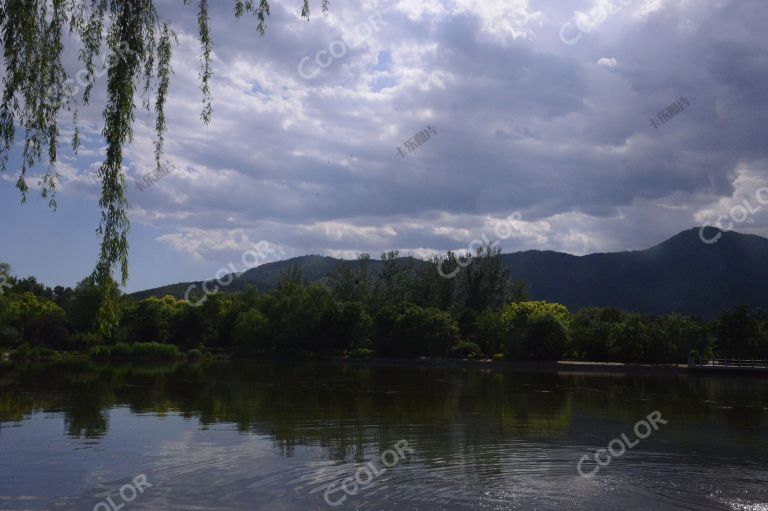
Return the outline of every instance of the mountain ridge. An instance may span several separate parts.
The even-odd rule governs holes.
[[[502,254],[502,260],[514,279],[524,282],[531,299],[559,302],[574,312],[589,306],[610,306],[647,314],[666,314],[675,312],[710,318],[733,306],[744,304],[768,309],[768,239],[760,236],[720,230],[709,227],[702,232],[700,228],[685,230],[647,249],[575,255],[549,250],[530,250]],[[301,269],[303,276],[313,283],[322,283],[341,260],[329,256],[307,255],[261,265],[244,272],[228,286],[222,288],[222,292],[239,292],[252,285],[263,292],[274,288],[282,272],[295,265]],[[202,281],[174,284],[130,294],[137,299],[168,294],[182,299],[190,285],[200,286]],[[703,243],[702,238],[710,240],[719,235],[716,243]],[[376,269],[381,261],[371,260],[372,267]]]

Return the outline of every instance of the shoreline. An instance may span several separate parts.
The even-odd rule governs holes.
[[[765,368],[735,367],[719,367],[703,366],[689,367],[685,364],[635,364],[615,362],[573,361],[566,360],[549,362],[533,361],[496,361],[489,359],[480,360],[431,358],[411,359],[396,359],[374,358],[366,359],[344,358],[335,358],[330,361],[358,366],[422,367],[429,368],[512,370],[530,372],[554,372],[572,374],[609,374],[613,375],[630,374],[665,375],[688,374],[710,375],[715,374],[768,376],[768,372]]]
[[[489,359],[478,360],[460,359],[427,358],[413,359],[397,359],[375,358],[366,359],[344,358],[331,359],[341,363],[364,366],[419,367],[458,369],[468,368],[477,369],[510,370],[522,370],[528,372],[600,373],[620,374],[625,373],[663,373],[668,374],[685,373],[690,370],[686,365],[665,364],[659,365],[629,364],[613,362],[563,361],[496,361]]]
[[[316,357],[300,357],[296,358],[278,357],[239,357],[219,354],[211,357],[193,360],[182,357],[174,360],[146,358],[135,358],[115,359],[114,362],[144,362],[148,363],[167,362],[196,362],[201,361],[220,362],[225,361],[241,364],[253,361],[271,361],[282,364],[322,362],[362,367],[388,367],[450,369],[471,369],[504,370],[531,372],[552,372],[572,374],[603,374],[616,375],[627,374],[650,375],[699,374],[758,375],[768,376],[768,370],[764,367],[742,367],[700,366],[690,367],[686,364],[640,364],[600,361],[575,361],[571,360],[549,361],[503,361],[488,359],[475,360],[467,359],[439,358],[398,359],[394,358]],[[95,360],[83,353],[70,353],[64,352],[55,357],[34,357],[23,360],[28,361],[37,360],[42,361]],[[2,352],[0,356],[2,363],[12,363],[15,361],[9,356],[12,352]]]

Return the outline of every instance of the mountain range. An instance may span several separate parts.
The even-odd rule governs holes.
[[[503,264],[510,269],[512,279],[524,282],[530,299],[562,303],[574,312],[588,306],[610,306],[646,314],[682,313],[709,319],[734,306],[744,304],[768,309],[768,239],[758,236],[707,228],[702,236],[698,227],[680,233],[656,246],[643,250],[593,254],[577,256],[559,252],[531,250],[502,255]],[[273,289],[284,271],[296,265],[304,277],[313,283],[323,283],[341,260],[332,257],[309,255],[261,265],[245,272],[228,286],[222,288],[222,292],[238,292],[251,285],[262,291]],[[136,299],[169,294],[181,299],[191,284],[202,285],[202,281],[180,283],[131,294]],[[716,243],[704,243],[701,239],[713,240],[719,234]],[[371,260],[374,271],[380,262]],[[427,264],[418,259],[416,264]]]

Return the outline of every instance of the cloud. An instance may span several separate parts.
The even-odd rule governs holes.
[[[719,197],[696,211],[694,217],[701,225],[714,225],[723,229],[751,233],[765,233],[768,226],[768,162],[763,161],[753,163],[749,165],[739,165],[735,172],[735,176],[732,183],[732,192],[729,196]]]
[[[300,21],[295,0],[274,1],[266,38],[257,37],[254,19],[232,20],[230,5],[212,5],[214,46],[214,121],[207,128],[200,122],[199,55],[194,12],[169,1],[159,2],[161,13],[176,21],[180,44],[172,61],[175,73],[167,106],[167,158],[177,169],[144,193],[128,190],[134,228],[153,232],[152,241],[199,262],[237,256],[246,244],[264,239],[292,255],[307,253],[350,254],[396,249],[422,255],[458,248],[494,231],[494,223],[520,212],[519,228],[503,244],[504,250],[551,249],[576,253],[646,247],[734,206],[765,176],[768,147],[763,126],[768,107],[765,33],[759,21],[768,17],[768,5],[762,0],[721,0],[713,4],[684,0],[608,1],[584,0],[569,8],[556,0],[397,0],[331,4],[330,16],[314,15],[309,23]],[[103,143],[98,135],[100,111],[87,108],[82,117],[87,146],[78,158],[65,159],[63,195],[88,190],[83,178],[97,163]],[[137,111],[135,137],[125,156],[129,185],[152,169],[153,115]],[[348,49],[311,79],[303,79],[297,67],[305,56],[312,62],[335,41],[342,41]],[[395,149],[430,124],[438,133],[403,159]],[[683,96],[691,105],[657,130],[648,121]],[[558,35],[562,24],[576,20],[584,31],[577,45],[564,44]],[[361,41],[355,38],[355,27],[378,15],[383,25]],[[758,216],[738,227],[768,235],[768,225]]]
[[[618,62],[617,59],[613,58],[601,58],[597,61],[597,65],[600,66],[612,68],[617,66]]]

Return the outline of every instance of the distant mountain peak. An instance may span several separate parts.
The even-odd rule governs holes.
[[[589,306],[611,306],[648,314],[662,314],[677,312],[711,318],[736,305],[746,304],[768,309],[768,238],[709,227],[695,227],[681,232],[653,247],[643,250],[593,254],[578,257],[555,251],[527,251],[503,254],[501,259],[510,270],[513,279],[524,281],[531,299],[544,300],[562,303],[573,311]],[[333,257],[317,255],[306,255],[282,261],[271,262],[248,270],[223,291],[236,293],[251,285],[264,292],[274,288],[283,272],[293,266],[298,266],[304,277],[315,283],[324,282],[341,261]],[[182,298],[190,282],[135,293],[131,296],[138,298],[168,294]],[[372,269],[381,264],[379,260],[371,260]]]

